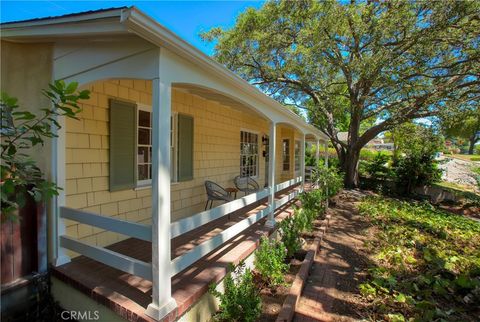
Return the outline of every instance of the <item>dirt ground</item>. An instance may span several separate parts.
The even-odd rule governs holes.
[[[356,204],[364,194],[356,191],[344,191],[335,197],[336,201],[329,210],[332,215],[330,226],[322,243],[321,251],[315,260],[311,273],[298,305],[294,321],[354,321],[362,318],[357,311],[362,305],[362,300],[357,286],[365,279],[368,260],[366,256],[368,250],[364,249],[365,236],[361,234],[369,225],[357,212]]]
[[[302,264],[302,260],[298,259],[291,259],[290,266],[289,270],[285,276],[285,285],[280,285],[273,289],[273,290],[265,286],[260,286],[261,284],[260,279],[258,275],[256,275],[256,284],[261,288],[260,293],[262,300],[262,313],[258,321],[276,321],[277,317],[288,294],[289,294],[290,288]]]

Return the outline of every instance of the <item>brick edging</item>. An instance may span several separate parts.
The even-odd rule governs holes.
[[[320,233],[315,237],[314,242],[310,246],[299,270],[290,289],[290,291],[284,302],[277,318],[275,322],[289,322],[293,319],[297,305],[303,289],[305,285],[315,258],[327,229],[331,216],[330,214],[327,214],[323,223],[319,228]]]

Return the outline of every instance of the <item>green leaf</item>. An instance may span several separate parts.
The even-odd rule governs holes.
[[[10,107],[11,108],[16,108],[17,106],[18,99],[14,97],[10,97],[7,93],[3,92],[1,92],[1,103],[6,105]]]
[[[2,187],[2,192],[8,195],[14,193],[15,189],[15,184],[13,179],[6,179],[2,184],[1,189]]]
[[[406,297],[403,293],[399,293],[395,298],[395,301],[399,303],[405,303],[406,301]]]
[[[17,151],[17,147],[16,149],[15,145],[9,145],[7,152],[7,154],[11,156],[15,154]]]
[[[399,313],[396,313],[392,314],[387,314],[387,320],[391,322],[405,322],[405,319],[403,315]]]
[[[475,285],[474,280],[465,275],[460,275],[455,279],[455,283],[462,288],[469,289],[473,288]]]
[[[67,94],[71,94],[75,92],[78,86],[78,82],[72,82],[68,84],[65,90],[66,95]]]

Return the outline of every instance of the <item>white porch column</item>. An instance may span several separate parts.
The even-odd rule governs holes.
[[[316,143],[316,152],[315,157],[316,161],[316,165],[317,167],[319,162],[320,156],[320,142],[317,138]]]
[[[325,141],[325,166],[328,167],[328,157],[329,159],[328,150],[328,141]]]
[[[152,273],[153,277],[152,284],[152,303],[147,306],[146,314],[155,319],[159,320],[176,308],[176,301],[172,298],[171,285],[171,258],[170,215],[170,150],[171,82],[157,78],[152,81],[152,111],[153,142],[152,151],[152,247]]]
[[[301,186],[302,191],[304,190],[305,182],[305,134],[303,134],[302,137],[301,141],[301,145],[300,156],[301,156],[300,161],[300,173],[302,177],[302,181]]]
[[[270,125],[269,144],[269,166],[268,183],[269,191],[268,204],[270,208],[268,216],[266,223],[266,226],[271,227],[275,227],[275,220],[274,216],[275,208],[275,181],[276,149],[276,123],[272,121]]]
[[[325,167],[328,168],[328,157],[329,159],[328,150],[328,141],[325,141]],[[326,207],[327,209],[329,205],[329,201],[327,197],[326,202]],[[328,194],[328,186],[326,189],[326,193]],[[327,184],[326,182],[325,184]]]
[[[66,250],[60,246],[60,241],[59,237],[66,234],[66,230],[64,221],[60,216],[60,208],[66,205],[66,197],[65,193],[66,181],[66,139],[65,116],[60,116],[56,118],[61,128],[53,130],[57,136],[52,139],[52,157],[51,161],[52,171],[52,181],[54,182],[63,189],[59,191],[59,194],[52,199],[51,210],[51,218],[48,219],[50,228],[50,235],[49,242],[51,251],[49,252],[50,262],[55,266],[59,266],[64,264],[70,262],[70,258],[66,254]]]

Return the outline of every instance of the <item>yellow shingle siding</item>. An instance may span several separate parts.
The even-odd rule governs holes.
[[[92,93],[89,100],[82,102],[82,110],[78,120],[67,120],[66,127],[67,136],[66,141],[66,205],[73,208],[87,210],[92,212],[125,220],[149,224],[151,215],[151,189],[129,190],[109,192],[109,165],[108,98],[123,99],[151,106],[151,82],[142,80],[113,80],[94,83],[88,87]],[[259,134],[259,167],[257,180],[263,187],[265,175],[265,159],[262,153],[266,147],[262,145],[261,139],[263,135],[269,133],[269,123],[261,118],[179,90],[172,89],[172,113],[184,113],[194,117],[194,179],[186,182],[171,183],[171,201],[172,221],[190,216],[203,210],[206,199],[204,180],[211,180],[225,187],[233,187],[233,177],[239,174],[240,158],[239,144],[241,130],[249,130]],[[293,173],[293,143],[294,131],[285,127],[279,127],[277,143],[277,181],[291,178]],[[124,236],[79,224],[72,221],[67,221],[67,231],[70,236],[102,246],[108,245],[126,237]],[[291,173],[281,172],[281,140],[286,136],[291,137]]]

